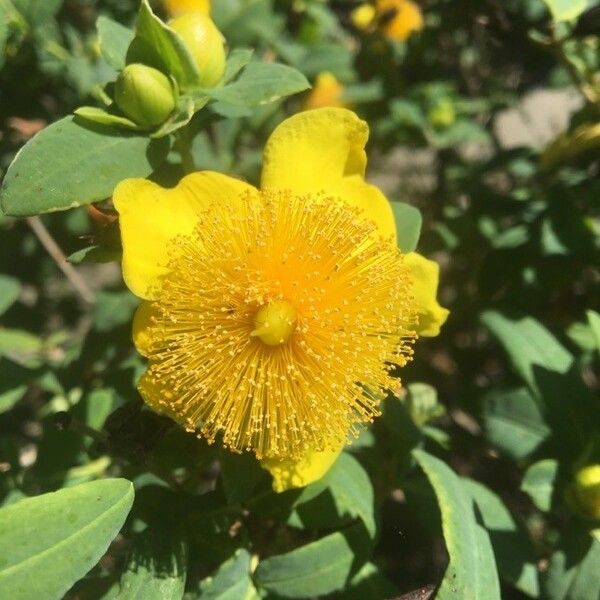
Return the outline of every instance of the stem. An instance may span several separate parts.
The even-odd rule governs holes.
[[[39,217],[35,216],[26,218],[27,223],[42,245],[58,266],[74,288],[85,302],[90,304],[94,302],[94,294],[89,288],[84,280],[71,264],[67,262],[64,254]]]
[[[600,97],[594,88],[586,78],[578,71],[577,67],[569,58],[565,52],[564,47],[569,38],[561,38],[557,37],[556,32],[552,27],[549,37],[543,41],[535,40],[535,43],[547,49],[565,69],[576,88],[586,101],[600,111]]]
[[[180,128],[176,146],[179,154],[180,154],[182,167],[185,174],[191,173],[197,170],[196,167],[191,149],[191,138],[187,127],[185,127],[181,129]]]

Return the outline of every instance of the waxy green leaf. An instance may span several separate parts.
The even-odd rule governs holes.
[[[122,526],[131,508],[134,494],[132,483],[123,479],[105,479],[18,501],[0,510],[0,597],[18,600],[60,599],[71,586],[94,566],[103,554]]]

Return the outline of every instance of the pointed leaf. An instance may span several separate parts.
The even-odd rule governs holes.
[[[219,88],[203,90],[214,99],[231,105],[246,107],[252,107],[271,102],[288,95],[294,94],[309,88],[310,84],[301,72],[291,67],[277,63],[252,62],[244,70],[239,78],[234,82]]]
[[[355,526],[347,530],[334,533],[285,554],[270,557],[259,563],[254,575],[257,584],[268,591],[286,598],[307,598],[329,594],[343,589],[352,573],[353,568],[360,566],[359,558],[361,554],[361,530]]]
[[[115,70],[120,71],[125,67],[127,50],[133,39],[135,34],[132,30],[113,20],[103,15],[98,18],[97,27],[101,51],[106,60]]]
[[[117,183],[128,177],[146,177],[164,161],[170,145],[166,139],[151,141],[146,137],[99,125],[78,122],[77,117],[66,117],[43,130],[35,136],[21,149],[8,169],[0,191],[0,202],[6,215],[22,216],[62,210],[91,203],[110,197]]]
[[[187,563],[187,544],[178,528],[173,523],[167,522],[162,526],[152,523],[134,539],[134,544],[119,586],[118,600],[134,600],[138,599],[151,600],[177,600],[183,597],[185,587]]]
[[[421,450],[413,450],[413,455],[425,473],[436,495],[441,513],[444,538],[450,559],[449,564],[436,597],[440,600],[452,599],[461,600],[500,600],[500,589],[494,557],[489,538],[485,530],[476,523],[471,500],[458,476],[444,463],[435,457]]]
[[[96,564],[122,526],[131,508],[134,494],[132,483],[123,479],[105,479],[19,501],[0,510],[0,597],[16,600],[60,599],[70,587]]]

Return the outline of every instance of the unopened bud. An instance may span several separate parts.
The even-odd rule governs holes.
[[[571,131],[560,134],[557,138],[546,147],[540,158],[540,167],[545,170],[553,169],[557,164],[564,163],[575,159],[589,151],[596,150],[600,145],[600,123],[584,123]]]
[[[208,14],[210,13],[211,4],[210,0],[164,0],[163,3],[165,9],[169,16],[175,17],[187,13],[196,11]]]
[[[593,519],[600,519],[600,464],[591,464],[580,468],[576,471],[570,484],[566,489],[565,497],[569,506],[576,512],[585,517]]]
[[[173,111],[176,105],[176,93],[172,83],[165,75],[156,69],[142,64],[133,63],[125,67],[118,77],[115,84],[115,102],[125,115],[142,127],[152,128],[162,124]]]
[[[428,112],[428,120],[433,126],[440,129],[444,129],[454,124],[456,120],[456,112],[454,104],[449,98],[443,98],[433,105]]]
[[[225,55],[224,38],[211,19],[206,15],[199,12],[185,14],[170,21],[169,26],[180,35],[197,64],[200,74],[199,84],[204,87],[213,87],[221,80],[225,67]]]

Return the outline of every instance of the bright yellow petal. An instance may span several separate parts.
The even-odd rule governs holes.
[[[436,297],[439,281],[439,265],[435,262],[427,259],[415,252],[405,255],[405,263],[411,274],[413,281],[413,291],[417,307],[419,321],[416,331],[419,336],[428,337],[433,337],[438,335],[449,314],[448,310],[439,305]]]
[[[142,301],[139,305],[134,315],[132,327],[132,335],[135,347],[141,355],[148,357],[152,348],[152,337],[150,329],[152,322],[152,317],[157,313],[155,304],[147,301]]]
[[[379,189],[373,185],[366,183],[362,177],[358,175],[342,178],[336,185],[332,185],[327,191],[335,196],[339,196],[341,199],[362,210],[365,217],[369,218],[377,224],[379,232],[383,237],[396,239],[396,230],[394,217],[390,203]]]
[[[356,175],[364,176],[366,164],[366,155],[364,149],[368,136],[368,126],[351,111],[343,108],[327,107],[301,112],[283,121],[274,131],[265,145],[261,186],[265,188],[288,189],[296,193],[327,192],[345,176]]]
[[[113,202],[120,216],[120,224],[123,249],[123,276],[128,287],[138,296],[145,299],[152,299],[164,274],[172,252],[177,248],[171,243],[177,236],[190,234],[197,223],[200,211],[214,201],[236,203],[242,194],[255,189],[243,182],[215,172],[198,172],[185,177],[175,188],[167,189],[145,179],[131,179],[121,182],[114,191]]]
[[[308,451],[305,456],[297,460],[268,458],[261,461],[261,466],[270,472],[273,478],[273,489],[277,492],[281,492],[295,488],[303,487],[323,477],[334,463],[340,454],[345,444],[343,442],[337,450],[327,450],[318,452],[312,451]]]

